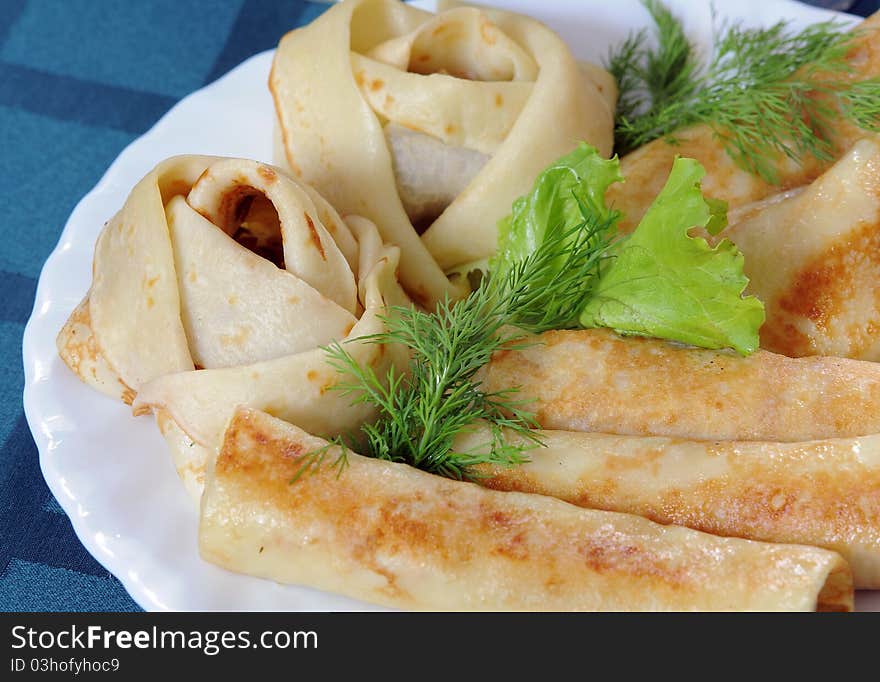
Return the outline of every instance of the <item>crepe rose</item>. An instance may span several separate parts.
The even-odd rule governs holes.
[[[327,436],[355,430],[373,414],[368,405],[351,406],[351,399],[332,389],[338,374],[324,362],[323,345],[383,331],[382,317],[388,305],[409,303],[395,276],[400,251],[383,244],[372,222],[352,215],[346,223],[320,195],[273,167],[253,161],[184,155],[165,160],[135,186],[121,211],[104,227],[96,247],[91,289],[57,337],[60,356],[89,385],[133,405],[136,414],[154,411],[189,492],[200,496],[206,462],[219,443],[225,424],[237,404],[253,405]],[[358,362],[370,363],[382,377],[391,363],[402,360],[396,349],[354,342],[347,347]]]
[[[385,240],[401,246],[401,283],[417,302],[429,306],[453,291],[443,272],[492,255],[496,249],[497,221],[509,212],[513,200],[527,191],[537,173],[583,139],[607,156],[611,150],[616,87],[610,75],[598,66],[578,64],[560,37],[535,20],[509,12],[459,7],[434,15],[393,0],[349,0],[331,8],[311,24],[288,33],[278,45],[269,79],[278,118],[278,158],[298,177],[316,187],[338,210],[361,214],[376,222]]]

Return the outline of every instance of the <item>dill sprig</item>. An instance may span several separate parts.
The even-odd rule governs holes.
[[[379,419],[362,427],[368,455],[381,459],[407,463],[419,468],[453,478],[463,478],[468,467],[481,462],[516,463],[523,461],[522,449],[505,444],[501,428],[508,427],[528,437],[535,418],[513,396],[513,391],[484,393],[473,379],[478,369],[490,359],[493,352],[515,339],[501,330],[502,318],[499,304],[488,299],[487,290],[482,288],[458,305],[443,301],[435,313],[430,314],[414,308],[394,308],[386,319],[387,331],[364,340],[374,343],[400,343],[412,352],[408,373],[397,372],[392,366],[386,377],[378,376],[371,366],[359,364],[340,343],[328,347],[329,364],[349,378],[335,388],[355,397],[353,402],[370,404],[379,409]],[[481,418],[492,426],[493,441],[480,451],[457,452],[452,449],[454,437]]]
[[[785,156],[799,163],[809,156],[825,162],[834,157],[833,130],[841,116],[867,131],[880,132],[880,78],[856,80],[847,57],[863,34],[847,30],[836,21],[822,22],[793,33],[785,20],[767,28],[746,28],[739,24],[721,25],[716,31],[713,56],[706,64],[686,36],[679,20],[659,0],[642,0],[653,18],[656,46],[651,46],[646,30],[631,35],[608,56],[607,67],[617,79],[620,92],[615,133],[616,152],[623,154],[664,135],[674,144],[674,132],[697,123],[708,124],[737,164],[770,183],[778,183],[777,162]]]
[[[330,467],[335,469],[338,478],[349,465],[347,454],[347,447],[342,438],[338,437],[330,440],[324,445],[301,456],[298,460],[299,465],[292,477],[290,483],[293,484],[306,474],[318,469],[324,464],[332,450],[338,447],[339,451],[334,459],[330,463]]]
[[[578,199],[583,221],[570,229],[553,228],[535,251],[498,276],[485,276],[477,289],[461,302],[442,301],[432,313],[412,307],[393,307],[385,318],[386,332],[357,339],[361,342],[401,345],[411,353],[407,373],[391,370],[382,378],[369,366],[360,365],[340,342],[325,348],[330,365],[347,378],[333,388],[352,396],[355,403],[369,404],[377,408],[379,419],[362,427],[367,456],[403,463],[458,480],[474,477],[473,467],[480,464],[514,465],[526,461],[528,449],[541,445],[534,416],[528,409],[529,400],[519,399],[517,389],[489,392],[483,390],[475,375],[498,350],[516,351],[530,344],[526,334],[576,326],[578,313],[591,284],[599,273],[616,230],[617,215],[601,216]],[[464,452],[453,447],[456,436],[473,428],[478,422],[489,427],[489,441]],[[505,438],[505,431],[521,438]]]

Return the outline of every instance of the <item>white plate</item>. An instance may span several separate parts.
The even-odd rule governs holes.
[[[132,417],[129,408],[86,387],[66,367],[56,353],[54,337],[90,285],[93,245],[102,226],[122,205],[133,185],[164,157],[185,153],[246,157],[271,162],[272,103],[266,85],[272,54],[266,51],[246,61],[218,81],[190,95],[168,112],[154,127],[122,152],[95,188],[75,208],[41,274],[34,309],[24,334],[23,351],[26,379],[24,394],[24,410],[39,450],[42,470],[51,491],[70,517],[77,535],[92,555],[120,579],[135,601],[147,610],[312,610],[367,609],[371,606],[339,596],[230,573],[202,561],[197,552],[197,513],[177,478],[164,442],[152,419]],[[560,0],[481,0],[537,16],[562,34],[579,58],[598,61],[632,29],[647,24],[646,11],[634,0],[580,2]],[[786,0],[715,0],[719,15],[765,25],[785,17],[800,25],[827,18],[832,14]],[[669,1],[699,44],[708,48],[712,20],[708,2]],[[860,595],[860,608],[880,607],[880,592]]]

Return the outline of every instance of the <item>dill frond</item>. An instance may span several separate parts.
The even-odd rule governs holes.
[[[725,24],[716,29],[714,54],[706,64],[686,38],[681,23],[658,0],[643,0],[654,21],[653,33],[657,46],[650,46],[645,30],[632,35],[610,54],[606,64],[618,81],[620,94],[615,133],[615,149],[621,155],[662,136],[675,143],[674,132],[694,124],[709,125],[739,166],[771,183],[778,183],[776,164],[783,156],[799,162],[808,156],[824,162],[834,157],[833,131],[841,116],[867,131],[880,129],[880,79],[856,80],[847,56],[862,36],[833,21],[818,23],[794,33],[785,20],[767,28],[746,28],[739,24]]]
[[[516,390],[485,392],[476,378],[478,370],[489,362],[494,352],[504,349],[515,351],[530,343],[526,334],[576,326],[578,312],[591,281],[597,277],[616,230],[617,215],[597,216],[579,199],[582,222],[570,229],[553,228],[534,252],[498,277],[487,276],[469,297],[459,302],[442,301],[432,314],[413,307],[393,307],[385,318],[386,331],[357,341],[361,342],[402,345],[411,354],[407,373],[392,370],[382,378],[369,366],[361,366],[340,342],[325,348],[329,364],[347,379],[334,388],[352,397],[353,402],[374,405],[379,419],[362,427],[366,442],[366,455],[409,465],[454,479],[470,479],[477,464],[515,465],[527,461],[527,450],[541,445],[534,414],[528,410],[529,401],[520,398]],[[473,428],[474,423],[488,425],[491,439],[477,447],[463,452],[453,448],[456,436]]]

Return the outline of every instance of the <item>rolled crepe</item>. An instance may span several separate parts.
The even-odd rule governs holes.
[[[719,535],[775,542],[815,545],[839,552],[851,565],[855,588],[880,589],[880,436],[787,443],[719,441],[714,442],[554,431],[540,433],[545,446],[529,450],[530,462],[518,467],[483,467],[478,481],[491,489],[546,494],[584,507],[637,514],[658,522],[675,524]],[[488,434],[481,429],[456,442],[456,448],[471,449],[487,441]]]
[[[551,331],[535,339],[535,344],[521,351],[500,351],[479,375],[487,392],[518,387],[523,398],[534,400],[527,405],[543,428],[635,435],[660,435],[691,439],[722,440],[791,441],[859,436],[880,433],[880,364],[845,359],[820,357],[794,359],[760,350],[746,358],[727,351],[701,350],[654,339],[624,338],[606,330]]]
[[[702,190],[706,195],[727,201],[731,208],[736,208],[788,189],[811,183],[859,139],[865,135],[864,131],[841,118],[829,132],[834,149],[830,161],[821,162],[806,153],[796,161],[780,155],[774,162],[780,184],[771,184],[743,169],[727,154],[722,140],[706,125],[698,125],[675,132],[674,144],[661,137],[621,158],[621,171],[627,183],[611,185],[606,198],[625,214],[621,226],[624,230],[634,228],[665,183],[675,158],[680,155],[698,160],[708,170],[702,181]],[[847,58],[852,71],[835,73],[835,78],[860,80],[880,75],[880,13],[876,13],[854,28],[862,34]]]
[[[392,607],[437,610],[851,610],[853,596],[849,568],[837,553],[812,547],[763,543],[718,537],[679,527],[656,524],[640,517],[583,509],[546,496],[498,492],[424,473],[405,465],[367,458],[348,452],[348,466],[341,471],[333,465],[339,452],[331,447],[322,463],[297,478],[304,456],[328,445],[296,427],[254,410],[238,410],[228,428],[214,468],[208,478],[199,527],[199,544],[202,557],[225,568],[282,582],[301,584]]]
[[[538,22],[509,12],[460,7],[433,16],[394,0],[349,0],[334,6],[309,25],[286,34],[277,48],[270,77],[280,131],[281,156],[295,175],[313,186],[340,210],[366,216],[376,223],[385,240],[401,247],[401,282],[416,301],[429,306],[451,291],[442,271],[492,255],[496,247],[496,221],[508,213],[514,199],[527,191],[538,172],[583,139],[607,154],[611,151],[615,87],[599,67],[581,68],[561,39]],[[448,163],[447,174],[474,159],[472,152],[490,157],[450,205],[433,204],[428,215],[444,208],[420,238],[402,202],[398,186],[423,196],[435,174],[423,172],[421,164],[395,163],[384,128],[395,124],[431,137],[438,144],[422,147],[432,158],[422,160],[426,168]]]
[[[331,389],[339,375],[324,362],[323,345],[383,331],[386,305],[409,303],[394,275],[400,251],[384,245],[371,221],[352,215],[346,223],[320,195],[273,167],[247,160],[178,156],[162,163],[133,189],[124,207],[103,230],[96,248],[92,289],[57,337],[61,356],[86,383],[133,404],[136,414],[154,410],[188,490],[198,497],[203,485],[205,463],[220,441],[222,430],[236,404],[251,404],[300,421],[316,432],[328,436],[356,429],[373,413]],[[392,362],[406,362],[397,349],[353,342],[349,350],[357,360],[375,366],[381,377]]]
[[[764,301],[767,314],[766,320],[760,331],[761,347],[790,356],[827,355],[875,361],[880,360],[880,214],[880,136],[861,139],[829,170],[803,189],[748,206],[731,215],[732,226],[722,233],[737,245],[745,255],[744,270],[750,280],[747,291]]]

